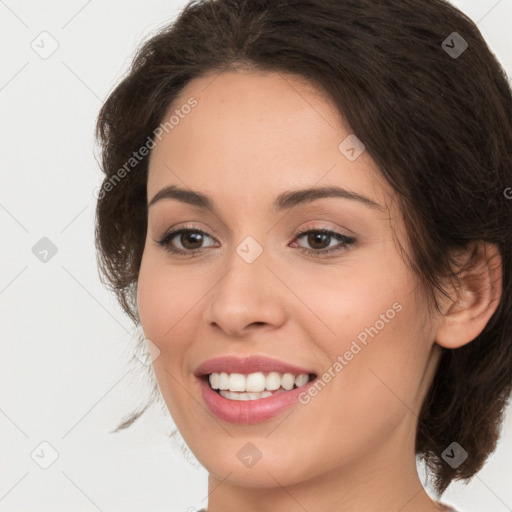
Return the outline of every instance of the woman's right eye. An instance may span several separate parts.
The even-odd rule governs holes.
[[[208,234],[201,230],[188,228],[175,229],[164,234],[161,239],[156,243],[167,251],[171,253],[191,256],[205,248],[200,246],[206,237],[212,239]],[[173,244],[177,241],[182,247],[177,247]]]

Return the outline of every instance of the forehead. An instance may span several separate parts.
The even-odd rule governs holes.
[[[188,83],[163,116],[162,124],[169,121],[151,154],[148,179],[148,198],[153,197],[164,185],[173,184],[226,195],[232,190],[243,196],[239,201],[249,201],[258,193],[277,195],[280,190],[318,185],[338,185],[354,189],[363,189],[378,202],[384,204],[386,195],[391,193],[370,156],[364,150],[356,160],[350,161],[343,153],[339,145],[353,135],[331,101],[321,92],[303,78],[279,72],[230,71],[226,72],[211,72]]]

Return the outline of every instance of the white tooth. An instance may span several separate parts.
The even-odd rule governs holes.
[[[280,388],[281,386],[281,377],[279,373],[277,372],[271,372],[267,375],[266,380],[266,386],[265,386],[267,390],[276,390]]]
[[[247,389],[245,389],[246,383],[246,379],[245,375],[237,373],[233,373],[229,375],[229,390],[232,391],[238,391],[243,392]]]
[[[245,401],[255,400],[272,396],[272,393],[268,391],[244,393],[228,391],[220,391],[221,396],[232,400]]]
[[[299,374],[295,379],[295,385],[298,387],[302,386],[308,382],[309,378],[308,374]]]
[[[222,390],[220,393],[222,397],[232,400],[238,400],[239,398],[239,394],[234,392]]]
[[[278,372],[271,372],[266,376],[261,372],[257,372],[247,375],[237,373],[229,374],[226,372],[214,372],[208,376],[212,389],[235,392],[242,392],[257,393],[281,390],[290,390],[295,387],[301,387],[309,381],[309,374],[301,374],[296,376],[290,373],[281,374]]]
[[[270,391],[256,392],[245,393],[243,392],[236,392],[221,390],[220,395],[225,398],[232,400],[243,401],[255,400],[269,397],[273,395]],[[273,394],[277,394],[281,392],[286,392],[283,388]]]
[[[231,400],[245,401],[249,400],[249,397],[247,393],[241,393],[229,391],[223,391],[219,394],[225,398],[227,398]]]
[[[211,375],[210,373],[209,380],[210,384],[213,389],[219,389],[219,384],[218,386],[219,378],[219,374],[217,373],[212,373]]]
[[[289,373],[285,373],[282,378],[281,381],[281,385],[284,389],[289,390],[291,390],[294,386],[295,381],[295,377],[293,374]]]
[[[223,372],[219,374],[219,379],[218,383],[220,391],[221,390],[228,390],[229,388],[229,374],[225,372]]]
[[[245,388],[246,386],[246,391],[251,392],[260,392],[264,390],[266,382],[266,378],[262,372],[258,372],[256,373],[252,373],[247,376],[246,381]]]

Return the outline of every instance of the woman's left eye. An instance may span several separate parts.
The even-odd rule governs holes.
[[[327,248],[322,248],[318,250],[314,250],[303,248],[303,252],[313,256],[318,256],[324,254],[345,250],[356,241],[354,237],[349,236],[327,229],[321,228],[323,229],[312,229],[300,232],[296,238],[299,239],[307,236],[306,240],[311,246],[317,244],[321,245],[325,244],[326,240],[339,242],[329,249],[329,243],[327,244]]]
[[[324,228],[320,229],[311,229],[302,231],[296,236],[296,240],[304,238],[313,249],[303,247],[299,247],[301,251],[309,255],[317,257],[324,254],[346,250],[349,246],[355,242],[355,238],[327,229]],[[182,228],[165,233],[161,239],[156,241],[158,245],[163,247],[166,251],[176,254],[192,256],[206,248],[201,246],[205,238],[209,238],[213,240],[208,234],[201,230],[189,228]],[[177,247],[173,244],[175,238],[182,247]],[[329,247],[332,241],[338,241],[333,247]],[[292,246],[298,246],[294,241]],[[326,242],[329,242],[325,248]]]

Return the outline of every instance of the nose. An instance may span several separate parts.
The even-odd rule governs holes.
[[[237,254],[230,260],[230,266],[218,281],[209,297],[208,306],[206,310],[206,322],[212,327],[222,330],[225,335],[234,338],[244,338],[256,329],[272,330],[281,326],[286,320],[285,288],[280,280],[276,276],[276,269],[269,268],[267,259],[264,253],[250,264]]]

